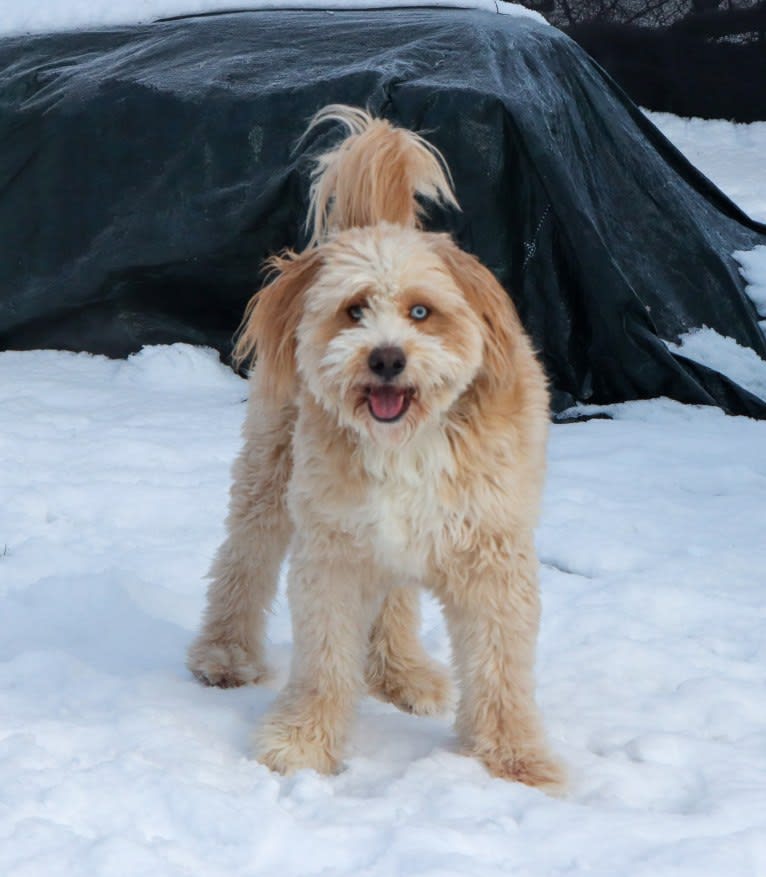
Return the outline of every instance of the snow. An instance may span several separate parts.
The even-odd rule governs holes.
[[[759,357],[754,350],[740,345],[733,339],[721,335],[709,327],[703,327],[686,333],[679,338],[679,343],[665,343],[669,350],[695,362],[702,364],[727,377],[761,399],[766,400],[766,362]]]
[[[458,756],[449,718],[418,719],[368,698],[362,703],[345,770],[336,777],[277,777],[248,757],[249,738],[287,674],[292,634],[283,596],[270,622],[270,658],[277,671],[273,685],[234,690],[203,689],[184,670],[184,652],[197,627],[204,600],[204,573],[222,536],[231,462],[238,449],[247,386],[209,350],[182,345],[146,348],[126,361],[54,351],[0,352],[0,873],[9,877],[259,877],[322,875],[336,877],[552,877],[758,877],[766,872],[766,609],[762,595],[766,562],[766,422],[724,416],[720,411],[657,400],[609,407],[611,418],[552,427],[549,475],[538,541],[544,611],[539,650],[537,691],[553,744],[570,768],[573,789],[563,800],[490,777],[477,762]],[[766,127],[664,120],[682,150],[695,152],[718,184],[739,188],[746,210],[766,203],[766,180],[748,161],[752,143],[766,147]],[[437,606],[424,601],[423,638],[432,655],[447,661],[450,648]],[[740,260],[751,284],[764,277],[764,254],[753,251]]]
[[[668,114],[644,111],[646,115],[681,152],[751,217],[759,222],[766,223],[766,174],[764,170],[764,156],[766,152],[766,121],[744,124],[723,120],[705,120],[697,118],[682,118]]]
[[[736,251],[733,256],[740,264],[740,271],[746,283],[745,291],[753,303],[759,316],[766,318],[766,250],[766,245],[759,245],[748,251]],[[766,335],[766,319],[759,322],[762,329]]]
[[[762,535],[766,489],[766,424],[661,400],[611,407],[613,418],[552,428],[550,474],[539,542],[545,610],[539,657],[539,694],[554,744],[569,764],[574,780],[570,798],[554,801],[531,789],[490,778],[477,762],[458,756],[448,719],[416,719],[370,699],[364,701],[344,773],[330,779],[308,772],[283,780],[248,758],[248,738],[288,670],[291,627],[283,598],[269,628],[278,679],[274,686],[224,691],[199,687],[182,663],[203,604],[203,575],[223,532],[229,465],[238,447],[246,386],[208,350],[178,345],[147,348],[127,361],[50,351],[0,353],[0,451],[5,462],[0,478],[0,591],[3,601],[0,656],[0,873],[20,877],[139,875],[410,875],[687,874],[756,875],[766,868],[766,655],[762,587],[766,548]],[[447,660],[448,642],[436,605],[425,603],[424,638],[431,653]]]
[[[37,0],[33,3],[22,0],[2,0],[3,9],[0,15],[0,36],[149,23],[162,18],[197,15],[207,13],[272,9],[309,9],[330,10],[413,7],[474,8],[494,13],[532,18],[542,24],[548,24],[541,14],[517,4],[490,0]]]
[[[644,110],[645,114],[686,157],[754,220],[766,224],[766,175],[764,171],[764,157],[766,153],[766,121],[744,124],[723,120],[688,119]],[[766,335],[766,246],[760,245],[749,251],[737,251],[733,255],[740,265],[740,271],[746,282],[746,292],[754,304],[757,314],[764,318],[759,324]],[[748,370],[749,366],[745,364],[738,369]],[[708,365],[707,359],[698,360]],[[716,363],[721,359],[714,354]]]
[[[756,875],[766,867],[766,657],[762,587],[766,548],[762,535],[766,489],[766,424],[661,400],[612,407],[613,419],[553,427],[548,488],[539,540],[544,608],[539,660],[539,694],[554,744],[571,767],[571,797],[556,801],[528,788],[491,779],[476,762],[457,756],[449,719],[416,719],[370,699],[363,702],[345,772],[329,779],[309,772],[281,779],[248,758],[248,738],[286,675],[290,648],[289,617],[282,598],[270,626],[276,685],[229,691],[201,688],[184,670],[183,659],[204,602],[203,574],[222,534],[230,462],[238,448],[246,387],[208,350],[176,345],[148,348],[124,362],[81,354],[45,351],[0,353],[1,432],[0,585],[3,603],[0,654],[0,873],[20,877],[139,875],[412,875],[687,874]],[[429,650],[444,661],[450,652],[439,612],[430,600],[425,603],[424,636]]]

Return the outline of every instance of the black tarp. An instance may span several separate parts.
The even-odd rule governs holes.
[[[766,229],[750,220],[677,153],[586,53],[559,31],[528,19],[464,10],[402,9],[352,12],[274,11],[199,18],[108,30],[0,40],[0,348],[54,347],[124,355],[147,343],[182,341],[215,345],[225,355],[247,299],[259,285],[262,259],[282,247],[303,245],[309,156],[338,134],[326,127],[296,152],[292,149],[311,115],[329,101],[365,105],[399,123],[421,131],[446,155],[464,212],[431,214],[431,227],[447,230],[486,263],[510,292],[542,353],[559,410],[573,400],[607,402],[664,395],[688,402],[718,404],[728,411],[766,417],[766,404],[723,376],[669,352],[664,343],[695,327],[708,326],[766,357],[766,345],[731,252],[766,242]]]

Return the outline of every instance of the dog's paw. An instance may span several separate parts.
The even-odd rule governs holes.
[[[539,789],[551,795],[558,796],[565,794],[567,782],[565,770],[561,762],[545,749],[532,746],[521,746],[469,753],[475,755],[482,761],[493,776],[508,780],[522,783]]]
[[[206,685],[227,688],[262,682],[268,677],[268,671],[263,662],[248,652],[239,644],[230,642],[212,642],[201,637],[190,647],[187,658],[187,667],[198,680]]]
[[[369,672],[368,683],[370,693],[381,700],[391,703],[404,712],[425,716],[443,713],[452,703],[453,691],[451,680],[445,668],[435,662],[430,661],[404,669],[395,671],[390,667],[386,667],[382,672]]]
[[[256,734],[254,742],[254,754],[256,759],[270,769],[284,775],[290,775],[302,769],[312,769],[321,774],[335,774],[340,768],[340,763],[327,744],[327,736],[311,723],[297,724],[287,719],[282,719],[278,716],[273,716],[266,721]]]

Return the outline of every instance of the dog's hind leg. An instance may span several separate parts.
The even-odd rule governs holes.
[[[388,594],[371,631],[366,672],[366,679],[370,693],[382,700],[390,702],[404,711],[422,715],[442,713],[451,700],[451,682],[446,670],[428,656],[418,637],[420,621],[419,592],[415,586],[394,588]]]
[[[212,565],[202,630],[188,651],[187,666],[201,682],[221,687],[231,687],[261,681],[267,673],[264,650],[266,616],[275,596],[281,563],[286,552],[292,529],[285,504],[285,493],[291,470],[291,438],[294,409],[290,406],[268,405],[253,386],[244,431],[245,445],[234,465],[227,526],[228,536],[219,549]]]

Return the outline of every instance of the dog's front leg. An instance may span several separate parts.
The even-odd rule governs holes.
[[[274,770],[287,775],[303,768],[312,768],[321,773],[333,773],[339,769],[343,748],[353,717],[356,704],[364,689],[364,673],[369,631],[382,596],[372,581],[372,564],[336,533],[320,539],[315,530],[311,536],[297,534],[292,549],[288,591],[293,629],[293,652],[289,682],[256,736],[255,751],[257,759]]]
[[[488,539],[473,552],[462,557],[445,576],[441,596],[453,643],[453,652],[461,688],[456,727],[465,752],[479,758],[493,775],[553,791],[560,791],[564,782],[564,772],[554,756],[549,752],[534,695],[534,659],[540,612],[537,578],[537,562],[531,533],[513,539],[502,537]]]
[[[245,430],[245,445],[234,465],[227,526],[228,534],[213,562],[202,631],[189,649],[187,665],[197,678],[206,684],[222,687],[232,687],[261,681],[267,674],[264,652],[265,622],[277,588],[279,571],[292,530],[285,502],[286,490],[292,467],[291,434],[294,411],[290,406],[271,406],[261,397],[256,383],[252,388]]]

